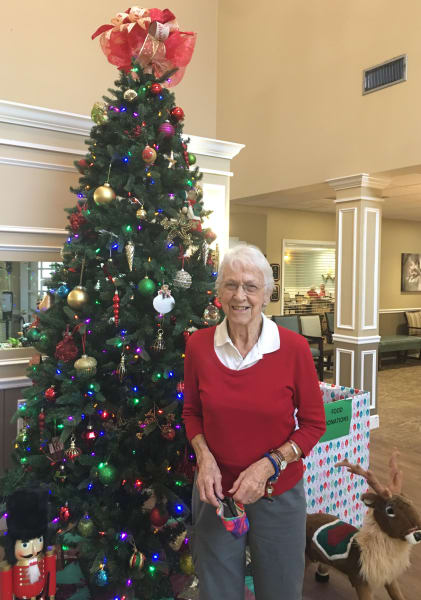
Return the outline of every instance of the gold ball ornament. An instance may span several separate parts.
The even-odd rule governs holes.
[[[94,122],[98,125],[105,123],[108,119],[107,106],[105,102],[99,101],[95,102],[91,110],[91,117]]]
[[[140,220],[146,220],[147,216],[147,211],[142,207],[136,211],[136,217]]]
[[[132,89],[128,89],[124,92],[123,97],[126,101],[127,101],[131,102],[136,99],[137,95],[138,95],[136,91]]]
[[[93,357],[83,354],[81,358],[80,358],[74,363],[74,367],[76,370],[76,375],[79,377],[84,377],[93,376],[96,374],[97,366],[97,360]]]
[[[88,537],[92,535],[94,532],[94,524],[91,519],[86,513],[79,521],[77,526],[77,530],[80,535],[84,537]]]
[[[153,164],[155,161],[157,157],[157,153],[156,153],[155,149],[147,145],[142,152],[142,157],[145,163],[149,164]]]
[[[115,192],[111,187],[109,183],[106,182],[101,186],[95,189],[93,196],[94,202],[98,205],[108,204],[115,200],[116,196]]]
[[[88,302],[89,298],[88,294],[86,290],[83,286],[77,286],[71,290],[67,296],[67,302],[69,306],[75,310],[80,310]]]
[[[194,575],[195,571],[194,567],[193,558],[191,554],[187,552],[188,553],[183,553],[181,557],[180,558],[180,568],[183,573],[190,576],[190,575]]]

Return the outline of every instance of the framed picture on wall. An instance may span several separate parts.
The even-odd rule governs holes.
[[[272,269],[273,273],[273,277],[275,281],[279,281],[280,277],[280,264],[272,263],[270,265]]]
[[[280,300],[280,286],[277,284],[275,284],[273,291],[271,295],[270,300],[272,302],[276,302]]]
[[[416,292],[421,293],[421,254],[411,253],[401,253],[401,292]]]

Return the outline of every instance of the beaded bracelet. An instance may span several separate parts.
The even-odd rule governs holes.
[[[271,463],[275,470],[275,474],[268,478],[269,483],[270,481],[274,482],[278,479],[280,472],[280,470],[278,464],[274,458],[268,453],[265,453],[264,456],[265,457],[269,459]]]

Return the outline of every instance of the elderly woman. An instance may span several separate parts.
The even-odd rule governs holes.
[[[304,337],[276,325],[261,312],[268,302],[274,285],[271,267],[259,249],[248,245],[239,245],[227,252],[219,270],[216,287],[225,315],[224,321],[217,326],[195,332],[188,342],[185,362],[184,419],[188,438],[196,452],[198,468],[193,494],[193,555],[200,588],[200,600],[244,600],[245,553],[246,543],[250,546],[256,600],[301,600],[304,562],[306,505],[302,479],[303,471],[302,457],[308,453],[325,431],[324,410],[311,352]],[[249,523],[248,534],[235,538],[216,512],[223,498],[233,498],[224,505],[245,510]]]

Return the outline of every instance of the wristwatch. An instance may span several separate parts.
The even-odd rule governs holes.
[[[271,451],[270,449],[270,454],[274,454],[276,456],[278,465],[280,471],[282,471],[286,469],[288,465],[287,461],[281,452],[277,449],[272,449]]]

